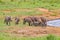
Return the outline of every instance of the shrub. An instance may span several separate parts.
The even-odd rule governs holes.
[[[53,35],[48,35],[47,38],[47,40],[56,40],[56,37]]]

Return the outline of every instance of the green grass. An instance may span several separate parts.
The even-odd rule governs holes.
[[[36,8],[40,7],[50,9],[59,9],[60,7],[60,0],[56,1],[58,0],[14,0],[16,1],[12,0],[14,1],[8,0],[1,0],[3,1],[0,0],[0,9],[8,9],[21,8]]]
[[[17,11],[19,12],[13,11],[9,13],[0,12],[0,15],[3,16],[8,15],[12,16],[16,16],[21,15],[19,16],[24,15],[25,16],[30,15],[28,16],[36,15],[40,14],[40,15],[44,13],[44,12],[34,10],[30,11],[25,11],[21,10],[23,11]]]
[[[55,13],[51,14],[49,15],[51,16],[57,16],[57,14]]]
[[[0,33],[0,40],[60,40],[60,37],[58,36],[51,35],[39,37],[24,37],[14,36],[8,33]]]
[[[5,33],[6,34],[2,33],[0,36],[0,40],[38,40],[42,39],[40,40],[46,39],[45,37],[41,38],[43,37],[34,37],[36,38],[28,37],[22,37],[10,36],[9,35]]]

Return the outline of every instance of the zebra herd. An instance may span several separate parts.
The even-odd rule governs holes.
[[[47,19],[44,17],[38,17],[40,18],[33,16],[31,17],[25,17],[23,20],[23,24],[26,24],[26,22],[30,25],[28,26],[33,26],[31,25],[38,26],[46,26],[47,25],[46,21],[47,23]]]
[[[33,16],[29,16],[24,18],[23,19],[23,24],[29,23],[27,24],[30,26],[34,26],[32,25],[37,26],[47,26],[47,22],[46,24],[47,20],[45,17],[38,17],[40,18]],[[11,16],[6,16],[4,20],[4,22],[6,25],[10,25],[10,22],[12,22],[12,20]],[[16,25],[19,24],[20,20],[18,17],[15,17],[14,21],[15,19],[15,23]]]

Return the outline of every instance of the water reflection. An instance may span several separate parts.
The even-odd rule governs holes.
[[[47,25],[51,26],[55,26],[59,27],[60,25],[60,19],[56,19],[58,20],[52,20],[47,22]]]

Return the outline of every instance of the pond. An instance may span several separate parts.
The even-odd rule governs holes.
[[[56,19],[56,20],[47,21],[47,25],[50,26],[60,27],[60,19]]]

